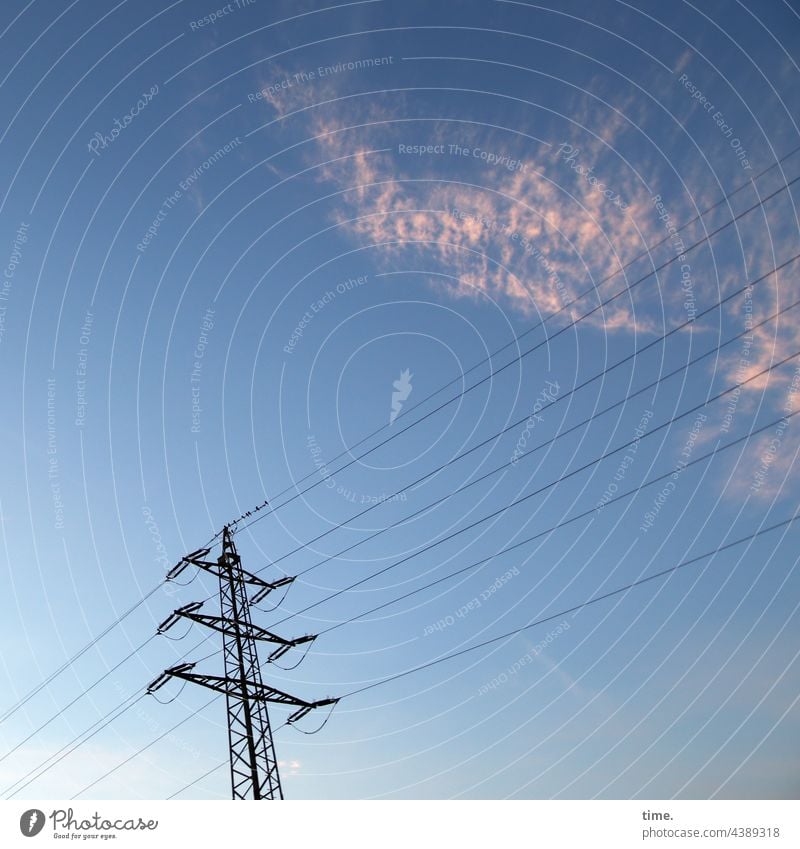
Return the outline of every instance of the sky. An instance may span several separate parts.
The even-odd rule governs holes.
[[[321,710],[290,729],[285,708],[269,709],[287,798],[798,798],[800,603],[798,504],[800,334],[797,307],[800,15],[790,2],[519,2],[515,0],[312,2],[45,3],[10,0],[0,20],[0,152],[1,575],[0,776],[4,798],[84,798],[229,798],[223,700],[175,681],[143,699],[39,777],[37,767],[183,657],[198,661],[220,646],[196,624],[153,635],[174,607],[215,595],[213,578],[200,574],[185,586],[161,583],[168,569],[255,505],[271,504],[236,525],[235,541],[246,568],[272,580],[302,572],[283,599],[270,595],[253,620],[288,637],[325,631],[293,670],[263,664],[264,681],[307,700],[337,697],[418,667],[427,667],[340,700],[323,728]],[[7,711],[65,664],[64,670],[8,716]],[[662,577],[583,605],[666,569]],[[218,674],[219,654],[196,667]]]

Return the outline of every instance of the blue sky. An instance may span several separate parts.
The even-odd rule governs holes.
[[[785,3],[678,4],[467,2],[254,3],[213,8],[202,3],[8,4],[2,23],[2,59],[0,367],[4,472],[0,486],[3,703],[13,704],[160,581],[168,567],[242,513],[328,467],[334,475],[235,537],[247,568],[276,578],[327,561],[296,581],[279,610],[255,614],[265,627],[319,601],[314,609],[275,626],[283,634],[316,633],[488,557],[483,565],[324,635],[294,671],[264,667],[274,685],[309,698],[339,695],[567,609],[792,516],[797,508],[797,419],[800,359],[770,368],[800,350],[796,309],[771,318],[797,300],[796,265],[768,274],[800,252],[797,198],[798,147],[798,15]],[[614,598],[341,702],[319,735],[275,732],[286,795],[293,798],[798,797],[798,528],[789,525]],[[92,788],[96,798],[165,798],[225,758],[224,709],[203,691],[171,685],[118,720],[19,795],[67,798],[186,717],[180,728]],[[180,642],[157,637],[66,711],[63,707],[147,639],[175,606],[214,593],[202,576],[188,587],[160,591],[0,727],[5,752],[57,712],[59,717],[0,763],[4,789],[191,649],[205,635],[194,629]],[[332,459],[379,427],[389,436],[451,397],[454,402],[340,472]],[[326,597],[545,486],[542,492],[327,602]],[[551,533],[542,532],[687,463],[676,475]],[[186,796],[225,798],[230,791],[224,767],[187,791]],[[515,422],[506,434],[405,491],[414,481]],[[657,427],[745,380],[742,388],[656,431]],[[552,486],[560,477],[639,437],[633,445]],[[740,191],[680,232],[676,230],[741,186]],[[770,425],[702,463],[691,461]],[[489,556],[535,534],[537,539],[495,559]],[[450,387],[417,411],[410,408],[453,380]],[[463,491],[455,491],[501,465],[503,470]],[[708,308],[760,277],[755,287]]]

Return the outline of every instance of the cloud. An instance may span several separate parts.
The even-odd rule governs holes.
[[[766,406],[770,419],[780,419],[768,430],[747,442],[736,462],[725,489],[726,496],[738,500],[747,497],[766,502],[794,494],[790,483],[800,450],[800,421],[793,414],[800,410],[800,367],[796,360],[779,372],[772,372],[762,380],[753,381],[763,386],[758,398],[742,394],[734,397],[728,409],[734,412],[745,411],[751,413],[744,423],[750,427],[758,405]],[[758,368],[748,366],[745,372],[758,373]]]
[[[355,73],[300,83],[294,69],[273,64],[270,79],[259,79],[264,108],[273,114],[276,128],[298,124],[311,143],[305,146],[310,163],[330,163],[314,170],[317,177],[343,193],[334,216],[344,233],[360,243],[380,245],[380,262],[395,268],[399,258],[423,259],[432,272],[431,283],[439,293],[458,299],[492,298],[529,317],[549,314],[608,277],[646,249],[647,240],[662,238],[650,201],[630,169],[618,168],[609,151],[628,122],[624,113],[633,103],[611,112],[596,98],[584,94],[578,121],[592,122],[598,134],[585,137],[569,163],[552,146],[538,144],[538,154],[530,156],[530,144],[516,161],[509,153],[505,164],[477,159],[479,183],[468,182],[455,172],[458,156],[403,157],[396,144],[411,132],[417,141],[448,147],[453,140],[499,159],[510,150],[509,135],[465,122],[427,121],[421,127],[401,117],[411,112],[403,92],[363,97],[346,88],[365,78]],[[622,297],[592,315],[589,322],[610,332],[655,330],[642,296]],[[625,286],[624,275],[602,288],[602,300]],[[599,303],[594,293],[575,308],[577,316]],[[603,156],[616,167],[599,177]],[[623,200],[624,210],[604,193]],[[587,179],[580,171],[596,168]]]
[[[383,262],[395,266],[399,257],[423,257],[431,271],[448,273],[447,279],[436,275],[431,284],[452,298],[493,298],[528,316],[555,313],[578,295],[616,273],[646,247],[639,222],[654,219],[648,204],[634,198],[631,182],[607,192],[618,198],[627,190],[624,212],[598,188],[548,150],[538,161],[528,160],[515,169],[487,166],[482,185],[442,177],[441,158],[419,172],[419,162],[406,166],[401,156],[375,153],[342,129],[348,125],[340,113],[334,118],[316,112],[312,119],[319,159],[335,161],[320,170],[321,179],[334,184],[343,193],[335,217],[345,232],[362,243],[380,245]],[[589,321],[609,331],[653,331],[655,327],[639,294],[622,297],[592,315]],[[626,285],[622,275],[600,291],[599,299],[605,299]],[[599,302],[594,293],[574,309],[579,316]],[[481,151],[499,147],[483,140]]]
[[[358,92],[354,76],[341,77],[279,90],[266,101],[278,124],[297,122],[308,143],[303,147],[318,179],[338,192],[331,216],[348,238],[362,246],[377,246],[373,256],[389,270],[404,266],[430,270],[429,285],[441,296],[459,300],[492,300],[527,318],[544,317],[560,311],[577,296],[590,292],[560,316],[563,321],[577,318],[620,291],[621,295],[582,322],[610,334],[660,333],[689,318],[681,259],[628,292],[626,287],[701,239],[780,185],[750,186],[675,237],[672,231],[718,201],[725,190],[746,183],[747,176],[734,160],[735,174],[719,175],[693,150],[683,163],[667,162],[646,134],[646,103],[631,94],[616,96],[599,77],[564,105],[563,133],[547,144],[526,133],[426,115],[423,99],[412,107],[403,92]],[[704,309],[787,258],[797,230],[788,192],[720,233],[711,244],[692,251],[686,258],[692,310]],[[746,380],[798,348],[800,327],[789,317],[754,330],[744,366],[739,344],[726,347],[714,365],[730,383]],[[792,375],[790,367],[753,380],[739,393],[742,410],[758,402],[779,410]],[[752,321],[758,322],[786,304],[792,288],[792,267],[762,283],[752,298]],[[726,306],[725,338],[744,329],[741,296]],[[398,142],[438,146],[438,152],[420,156],[400,154]],[[693,325],[694,332],[720,330],[718,312]],[[663,190],[670,221],[661,219],[653,197]],[[463,158],[450,152],[453,143],[486,156]],[[643,151],[635,166],[624,157],[628,148]],[[691,60],[688,49],[676,62],[680,70]],[[288,79],[292,72],[281,68],[277,75]]]

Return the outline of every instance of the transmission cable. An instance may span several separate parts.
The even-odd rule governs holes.
[[[165,582],[163,579],[146,593],[99,634],[93,638],[36,686],[30,690],[14,704],[9,707],[0,717],[0,724],[9,718],[57,677],[69,668],[98,642],[158,591]],[[205,545],[211,545],[220,534],[216,534]],[[149,640],[141,644],[136,651],[141,650]]]
[[[218,694],[214,696],[196,711],[189,714],[166,731],[144,746],[133,753],[101,776],[82,788],[78,793],[71,797],[71,800],[75,800],[85,792],[104,780],[112,774],[174,731],[189,720],[193,718],[212,704],[220,699],[222,694]]]
[[[283,618],[273,625],[277,625],[287,621],[329,601],[348,591],[353,589],[374,578],[379,576],[396,567],[406,562],[454,537],[459,535],[481,523],[502,513],[514,506],[534,496],[579,472],[628,447],[638,440],[633,440],[601,456],[571,472],[567,473],[560,478],[545,485],[539,489],[520,498],[510,504],[491,514],[480,519],[444,538],[428,545],[408,556],[385,567],[380,570],[365,577],[345,588],[337,591],[326,597],[302,609]],[[676,421],[702,408],[746,384],[761,377],[766,373],[790,361],[800,355],[800,350],[782,360],[769,366],[746,380],[727,389],[697,406],[688,410],[657,426],[641,437],[636,438],[639,440],[643,439],[650,435],[672,424]],[[523,541],[509,548],[508,550],[518,547],[526,542],[536,538],[557,528],[583,517],[594,511],[593,510],[575,517],[566,522],[562,523],[549,531],[545,531],[525,541]],[[615,501],[639,491],[645,487],[665,478],[674,473],[674,470],[642,485],[631,492],[618,496]],[[762,431],[774,425],[776,421],[758,429],[735,441],[724,447],[725,448],[730,447],[745,439],[749,438],[754,434]],[[686,466],[693,465],[706,459],[710,454],[696,459]],[[201,662],[219,653],[219,649],[213,652],[197,662]],[[777,422],[790,419],[795,413],[777,419]],[[189,651],[192,651],[207,640],[210,636],[205,638]],[[336,627],[341,627],[338,624],[320,633],[326,633]],[[504,550],[492,556],[499,556],[506,552]],[[359,616],[362,616],[375,611],[369,611]],[[477,564],[473,564],[473,566],[466,568],[474,568]],[[717,450],[724,450],[722,449],[715,449],[715,454]]]
[[[576,612],[607,599],[626,592],[631,589],[659,579],[764,534],[789,525],[800,517],[797,510],[793,516],[741,538],[722,545],[708,552],[698,555],[673,566],[592,598],[586,601],[502,634],[420,665],[361,687],[338,697],[340,701],[407,676],[504,640],[535,627]]]
[[[99,634],[5,711],[0,717],[0,723],[6,720],[68,668],[99,641],[151,597],[164,584],[163,580],[146,593],[126,611],[110,624]],[[669,265],[704,242],[708,241],[720,232],[798,181],[800,177],[796,177],[769,195],[760,199],[758,203],[738,214],[724,225],[707,235],[687,249],[681,255],[677,255],[615,295],[610,299],[553,335],[550,339],[573,326],[585,318]],[[555,312],[540,320],[510,342],[467,370],[464,374],[470,373],[485,363],[498,353],[563,312],[576,302],[594,291],[597,287],[591,287]],[[798,146],[758,174],[749,182],[741,185],[676,230],[680,232],[709,212],[716,208],[772,169],[798,152]],[[322,478],[310,487],[298,492],[290,499],[274,507],[269,504],[269,499],[263,502],[255,509],[256,513],[269,505],[270,511],[243,525],[242,530],[251,526],[256,522],[303,494],[328,478]],[[441,406],[401,431],[395,432],[391,437],[353,460],[332,474],[338,474],[367,455],[443,408]],[[665,237],[655,245],[599,282],[599,286],[611,279],[664,243],[670,237]],[[399,418],[416,409],[463,377],[463,374],[444,385],[427,397],[401,412]],[[335,462],[345,456],[371,438],[386,429],[387,425],[383,425],[378,429],[347,448],[330,462]],[[523,353],[478,383],[467,388],[456,397],[459,397],[537,349],[540,345]],[[317,474],[315,469],[273,497],[280,497],[294,490],[300,484]],[[216,544],[223,531],[219,531],[210,539],[206,545]],[[452,398],[446,402],[445,407],[456,399]]]
[[[629,293],[642,283],[724,230],[740,218],[748,214],[800,180],[799,175],[779,189],[759,201],[723,225],[671,258],[616,293],[587,312],[567,324],[489,374],[459,392],[404,428],[395,432],[368,450],[354,457],[338,469],[323,476],[306,488],[298,491],[289,498],[277,505],[271,507],[270,511],[256,517],[244,524],[240,530],[246,529],[299,498],[316,487],[355,464],[439,412],[504,371],[511,366],[538,350],[618,298]],[[590,289],[576,300],[595,290]],[[343,454],[350,454],[352,449],[347,449]],[[380,431],[388,426],[382,425]],[[316,474],[317,469],[308,476]]]
[[[444,576],[422,586],[319,631],[316,636],[319,637],[433,587],[486,564],[510,552],[520,548],[580,520],[597,513],[610,505],[637,494],[643,490],[716,456],[722,452],[750,439],[799,414],[800,409],[768,423],[724,445],[717,447],[703,455],[676,467],[629,490],[612,497],[600,507],[596,506],[573,516],[550,527]]]
[[[596,285],[589,288],[551,314],[540,320],[507,343],[415,404],[403,410],[395,420],[403,417],[422,406],[428,401],[470,373],[491,360],[496,355],[567,310],[577,302],[596,291],[601,285],[617,276],[636,262],[645,257],[672,237],[671,232],[651,247],[645,250],[629,262],[600,280]],[[725,224],[704,237],[690,247],[645,275],[590,312],[567,325],[559,333],[569,329],[581,320],[639,284],[707,241],[732,224],[794,184],[800,177],[796,177],[771,194],[759,200],[758,203],[738,214]],[[677,234],[748,186],[754,185],[755,181],[782,162],[788,159],[800,150],[799,146],[765,169],[753,178],[722,198],[714,204],[677,229]],[[329,462],[334,463],[346,456],[365,442],[387,429],[390,425],[384,424],[355,443],[347,447]],[[315,476],[319,470],[315,469],[291,484],[271,498],[276,499],[296,489],[298,485]],[[258,512],[268,505],[273,512],[308,491],[328,478],[322,478],[314,485],[299,492],[289,500],[273,507],[268,500],[259,505]],[[455,397],[459,397],[519,360],[537,348],[534,348],[516,357],[497,371],[490,374],[487,378],[468,388]],[[362,454],[351,462],[343,466],[331,475],[339,473],[368,454]],[[410,426],[414,426],[444,408],[440,406]],[[245,524],[242,529],[249,527],[269,513],[267,513]],[[409,428],[394,433],[390,439],[399,435]],[[449,405],[456,398],[450,398],[443,406]],[[246,512],[234,522],[238,522],[247,516]],[[373,451],[386,443],[382,441]]]
[[[589,599],[559,612],[538,619],[525,625],[481,642],[442,656],[433,660],[360,687],[338,697],[338,702],[446,662],[517,635],[570,614],[575,614],[583,609],[651,582],[658,580],[697,563],[770,532],[789,525],[800,517],[796,511],[793,516],[743,537],[719,546],[712,550],[683,561],[678,564]],[[226,759],[208,770],[200,776],[173,793],[166,799],[172,799],[195,785],[227,764]]]
[[[1,795],[8,793],[18,784],[38,771],[37,775],[30,779],[23,787],[19,787],[7,798],[11,798],[24,787],[41,777],[65,758],[76,750],[97,733],[136,704],[147,695],[145,688],[139,688],[97,720],[73,737],[67,744],[34,767],[24,776],[2,791]],[[200,663],[221,652],[221,648],[197,660],[196,663]],[[49,761],[63,753],[57,760],[47,765]],[[81,740],[85,733],[89,735]],[[70,750],[65,752],[65,748]]]
[[[487,563],[542,537],[597,512],[597,508],[593,508],[574,516],[536,534],[498,551],[491,555],[414,590],[392,599],[368,610],[359,613],[347,619],[337,623],[319,632],[318,637],[324,635],[364,617],[408,598]],[[787,421],[796,415],[800,414],[800,409],[764,425],[722,446],[717,447],[711,451],[683,465],[670,470],[636,487],[609,500],[604,507],[634,495],[651,486],[674,475],[676,471],[682,472],[686,469],[703,462],[708,459],[767,430],[783,421]],[[220,653],[219,649],[196,661],[200,663]],[[36,775],[37,779],[56,764],[52,764]],[[193,784],[205,777],[208,773],[193,781]],[[188,788],[191,784],[178,791],[175,795]],[[111,710],[107,716],[117,710],[119,706]],[[220,768],[221,764],[213,768],[210,772]],[[140,752],[152,745],[148,743]],[[123,765],[119,764],[112,772]],[[36,769],[44,765],[46,761],[41,764]],[[87,731],[83,731],[76,739]],[[81,793],[90,788],[86,787]],[[71,751],[75,751],[76,745]]]
[[[137,609],[159,589],[162,584],[158,584],[130,607],[117,619],[106,627],[101,633],[97,635],[53,672],[48,677],[33,688],[24,696],[6,710],[0,718],[0,724],[6,720],[43,689],[53,680],[72,665],[123,620]]]
[[[10,794],[5,797],[10,799],[17,795],[23,789],[46,773],[82,745],[137,704],[146,695],[137,691],[116,708],[97,721],[79,736],[94,728],[88,736],[70,748],[74,740],[67,744],[47,759],[44,763],[59,755],[56,760],[51,763],[35,776],[28,778],[44,764],[41,764],[30,771],[3,791],[3,795]],[[21,785],[10,792],[17,784]]]
[[[518,461],[528,458],[542,449],[651,389],[719,351],[736,341],[800,305],[800,298],[725,341],[681,365],[607,407],[534,447],[517,458]],[[390,525],[379,529],[367,536],[298,572],[296,576],[301,576],[341,556],[435,507],[452,497],[482,482],[498,472],[514,464],[514,460],[504,463],[479,477],[437,499]],[[604,370],[558,398],[554,401],[543,406],[542,411],[548,409],[625,362],[642,353],[651,346],[692,323],[687,321],[669,331],[665,336],[650,343],[627,357]],[[393,497],[413,487],[432,475],[461,459],[526,420],[526,415],[499,432],[448,461],[433,471],[394,493]],[[266,566],[256,570],[255,574],[262,572],[271,566],[309,546],[323,537],[359,518],[381,504],[375,504],[329,529],[302,546],[288,552]],[[799,254],[751,283],[731,294],[717,304],[707,309],[704,313],[714,309],[731,298],[748,290],[792,262],[800,258]],[[714,402],[724,395],[741,387],[736,385],[681,415],[687,415],[703,406]],[[674,419],[653,429],[653,433],[672,423]],[[623,448],[628,447],[630,443],[614,450],[611,454],[616,453]],[[543,488],[548,488],[563,480],[561,478]],[[280,624],[293,617],[289,616],[275,624]],[[215,596],[208,596],[202,603],[212,600]],[[782,365],[785,361],[773,364],[773,368]],[[601,459],[611,455],[606,453]],[[749,379],[754,380],[759,374]],[[531,496],[525,496],[522,501]]]
[[[452,458],[393,493],[384,500],[370,505],[356,514],[334,525],[307,542],[296,547],[271,561],[269,566],[274,566],[291,556],[304,550],[337,530],[347,527],[351,523],[449,467],[527,421],[533,413],[527,413],[506,427]],[[728,301],[752,288],[800,258],[800,253],[701,312],[693,319],[689,319],[587,379],[552,401],[542,405],[538,412],[542,412],[557,405],[592,383],[606,376],[617,368],[641,356],[644,352],[692,324],[701,317],[717,309]],[[798,300],[738,334],[668,373],[660,376],[657,380],[565,431],[560,432],[554,439],[539,446],[535,450],[549,444],[623,404],[650,388],[672,377],[778,317],[800,304]],[[449,498],[511,464],[509,462],[444,497]],[[406,521],[424,511],[426,507],[402,520]],[[379,532],[383,533],[396,525],[391,525]],[[337,557],[344,551],[332,556]],[[525,457],[533,452],[526,452]],[[375,537],[369,536],[364,541]]]
[[[496,517],[589,468],[631,446],[651,436],[678,421],[761,377],[765,374],[795,359],[800,355],[799,350],[737,384],[724,390],[716,395],[651,429],[646,433],[615,448],[527,494],[515,500],[501,508],[434,542],[428,544],[416,551],[345,588],[336,591],[329,596],[311,604],[273,624],[273,627],[323,604],[363,583],[423,554],[491,519]],[[326,562],[328,558],[309,567],[306,572]]]
[[[94,681],[89,687],[82,691],[65,706],[58,711],[21,741],[0,757],[0,763],[16,751],[33,737],[40,732],[56,719],[62,716],[74,704],[89,693],[100,683],[111,674],[140,651],[158,635],[154,633],[135,649],[115,665],[109,669],[99,678]]]

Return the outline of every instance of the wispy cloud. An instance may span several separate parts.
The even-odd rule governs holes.
[[[384,263],[395,264],[399,255],[424,255],[428,267],[449,276],[431,278],[431,285],[452,298],[495,298],[527,316],[553,313],[574,297],[615,272],[647,247],[647,240],[661,238],[649,199],[632,173],[616,167],[611,175],[583,177],[580,170],[598,166],[627,124],[623,109],[601,121],[584,106],[584,120],[596,123],[598,132],[576,149],[582,160],[565,162],[555,146],[539,143],[537,152],[518,161],[517,168],[486,165],[477,184],[442,176],[457,162],[448,149],[451,142],[500,153],[507,147],[501,131],[444,121],[404,122],[404,95],[392,93],[390,104],[382,97],[354,98],[342,77],[276,87],[275,81],[296,80],[295,70],[274,66],[269,80],[260,79],[263,106],[274,117],[299,122],[311,139],[309,161],[333,163],[315,171],[319,178],[343,192],[334,217],[351,238],[380,246]],[[609,331],[655,329],[638,295],[618,300],[592,316],[591,321]],[[421,142],[442,145],[446,156],[408,159],[397,154],[397,142],[410,132]],[[612,193],[626,199],[624,211],[607,198]],[[615,287],[603,289],[604,295],[622,288],[625,278],[620,276]],[[370,151],[388,148],[392,151],[382,154]]]
[[[400,264],[430,270],[429,284],[443,297],[477,300],[490,299],[528,318],[547,316],[607,278],[613,279],[562,314],[565,321],[581,315],[682,249],[670,240],[622,274],[622,268],[669,234],[654,205],[654,193],[678,174],[671,163],[647,162],[647,181],[623,156],[627,136],[643,132],[642,104],[631,97],[608,104],[590,86],[569,107],[571,129],[555,143],[528,140],[519,160],[513,160],[514,138],[500,129],[439,120],[416,122],[402,92],[358,97],[340,78],[271,91],[264,104],[274,117],[297,121],[308,139],[307,156],[316,166],[315,177],[340,193],[331,216],[349,238],[362,245],[379,246],[377,261],[394,270]],[[790,245],[790,223],[774,203],[724,234],[728,241],[692,253],[688,261],[694,302],[699,310],[784,260]],[[589,316],[585,323],[613,334],[658,333],[688,318],[679,263]],[[743,382],[799,347],[800,329],[796,322],[784,321],[755,328],[744,367],[737,346],[728,347],[714,365],[731,382]],[[669,213],[676,228],[719,199],[722,190],[708,179],[704,162],[689,163],[687,173],[700,169],[690,194],[669,199]],[[756,403],[778,410],[793,376],[789,368],[755,379],[741,390],[740,409]],[[761,197],[751,188],[681,234],[687,247]],[[787,273],[775,276],[753,299],[752,321],[756,323],[785,304],[792,282]],[[485,163],[467,179],[449,145],[457,141],[460,146],[510,154],[507,166]],[[441,146],[438,156],[400,156],[397,141]],[[756,465],[762,445],[753,443],[752,458]],[[692,57],[688,50],[677,61],[684,68]],[[736,329],[744,329],[742,315],[733,318]],[[289,79],[292,72],[281,68],[275,76]],[[711,320],[694,328],[713,330]]]

